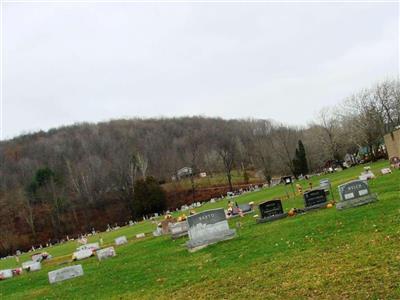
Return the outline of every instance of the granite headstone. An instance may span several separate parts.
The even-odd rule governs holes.
[[[377,201],[377,197],[376,194],[371,194],[367,182],[359,180],[355,180],[342,185],[338,186],[340,197],[340,202],[337,203],[336,208],[339,210],[364,205],[373,202]]]
[[[309,210],[321,208],[325,208],[327,204],[327,200],[326,193],[324,189],[315,189],[304,193],[303,198],[304,196],[305,210]]]
[[[257,223],[261,223],[268,222],[287,217],[288,214],[283,212],[283,209],[281,200],[269,200],[271,201],[266,201],[260,204],[259,203],[259,207],[261,218],[257,219]]]
[[[188,233],[189,237],[189,240],[186,245],[189,251],[193,252],[200,249],[212,244],[225,240],[231,239],[235,237],[236,233],[236,229],[230,229],[225,214],[224,209],[220,208],[205,211],[189,216],[187,220],[189,227]]]

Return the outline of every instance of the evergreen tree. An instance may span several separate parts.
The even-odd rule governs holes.
[[[298,147],[295,152],[295,158],[293,159],[294,173],[295,176],[304,175],[308,174],[309,171],[308,166],[305,149],[303,144],[301,140],[299,140],[298,143]]]
[[[165,192],[157,181],[154,177],[149,176],[144,179],[140,179],[135,182],[133,202],[134,216],[138,218],[145,215],[157,212],[162,212],[166,207],[166,199]]]

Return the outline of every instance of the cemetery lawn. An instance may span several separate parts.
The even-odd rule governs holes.
[[[389,166],[387,161],[382,161],[370,165],[377,178],[369,182],[371,191],[378,194],[379,201],[372,204],[339,212],[334,208],[315,211],[269,223],[256,224],[253,215],[229,220],[231,228],[237,228],[238,236],[234,239],[218,243],[194,253],[189,253],[184,245],[187,238],[172,241],[170,237],[147,237],[143,239],[135,239],[135,234],[142,232],[150,233],[156,226],[146,221],[114,232],[101,234],[106,244],[111,243],[116,236],[126,235],[130,243],[116,247],[117,257],[100,262],[93,258],[81,261],[84,271],[84,276],[52,285],[48,283],[47,272],[62,267],[56,265],[68,258],[77,246],[75,242],[45,249],[55,257],[53,261],[45,262],[41,271],[27,274],[0,282],[0,299],[244,299],[277,299],[292,298],[337,299],[400,299],[400,171],[396,170],[390,175],[380,175],[379,169]],[[273,188],[243,195],[235,199],[239,203],[258,202],[284,196],[286,191],[282,185]],[[322,177],[313,177],[314,187],[321,178],[329,178],[334,185],[334,197],[338,200],[337,185],[356,178],[364,166],[360,166]],[[286,211],[292,207],[303,208],[302,196],[282,201]],[[205,205],[196,211],[219,207],[226,207],[226,200]],[[16,266],[15,259],[0,260],[0,269]],[[302,181],[303,188],[307,187],[307,181]],[[26,253],[20,261],[28,260]]]

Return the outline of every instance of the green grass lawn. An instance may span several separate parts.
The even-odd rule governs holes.
[[[53,285],[48,284],[47,272],[58,268],[57,264],[69,256],[77,246],[76,241],[47,249],[55,257],[53,261],[45,262],[41,271],[27,274],[0,282],[0,299],[188,299],[273,299],[280,298],[349,299],[400,299],[400,170],[390,175],[381,176],[379,170],[388,165],[387,161],[370,164],[377,178],[369,183],[372,192],[378,193],[379,201],[373,204],[343,211],[332,209],[319,210],[269,223],[257,224],[252,215],[230,220],[230,227],[236,227],[238,235],[235,239],[212,245],[195,253],[189,253],[184,245],[187,237],[174,241],[169,237],[150,237],[140,240],[135,240],[135,233],[150,232],[155,228],[155,224],[144,222],[112,232],[101,234],[105,243],[112,243],[114,238],[125,234],[129,240],[128,244],[116,247],[117,257],[100,262],[93,258],[82,261],[85,276]],[[285,190],[282,185],[273,188],[246,194],[235,199],[240,203],[253,201],[257,203],[285,195]],[[330,178],[334,186],[334,197],[338,200],[337,185],[356,178],[362,170],[361,166],[326,176],[312,178],[315,187],[321,178]],[[303,207],[302,196],[283,201],[285,210]],[[226,207],[227,199],[216,203],[204,205],[196,211],[219,207]],[[17,265],[14,259],[0,261],[0,269]],[[303,180],[302,184],[305,188],[308,182]],[[26,254],[21,261],[28,260]],[[237,228],[238,221],[242,226]]]

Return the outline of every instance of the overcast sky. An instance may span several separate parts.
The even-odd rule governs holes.
[[[229,118],[270,118],[291,124],[304,125],[311,121],[322,107],[337,104],[352,93],[386,78],[399,76],[399,15],[398,4],[205,4],[74,4],[8,4],[3,9],[3,138],[9,138],[24,132],[30,132],[85,121],[94,122],[123,117],[146,117],[199,115]]]

